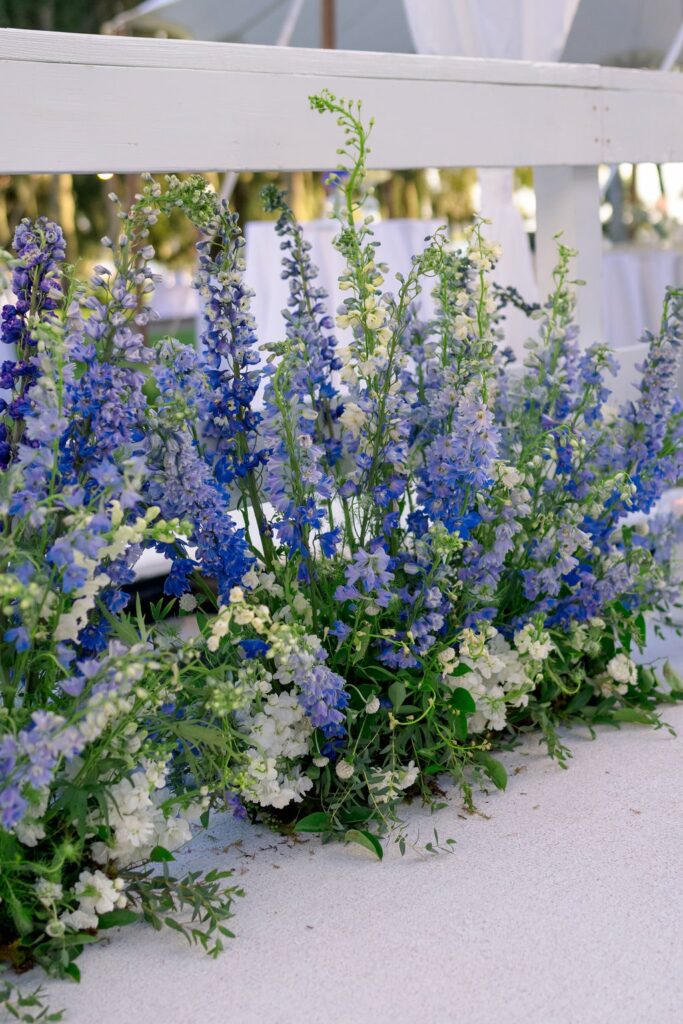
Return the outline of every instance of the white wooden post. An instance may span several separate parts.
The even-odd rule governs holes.
[[[577,321],[581,329],[581,339],[584,346],[603,340],[602,295],[602,235],[599,214],[600,196],[596,166],[577,166],[561,167],[541,166],[533,169],[536,198],[536,255],[537,277],[542,301],[552,288],[552,271],[557,262],[557,243],[554,235],[561,232],[561,241],[579,252],[574,261],[574,278],[585,282],[577,291]]]

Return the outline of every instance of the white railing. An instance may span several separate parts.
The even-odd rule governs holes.
[[[578,317],[587,341],[601,336],[601,241],[597,168],[600,163],[683,161],[683,75],[582,65],[550,64],[426,56],[307,50],[210,43],[30,32],[0,29],[0,173],[194,170],[325,169],[336,166],[339,137],[334,122],[309,111],[307,97],[325,86],[340,96],[362,99],[366,113],[377,118],[369,164],[378,168],[533,165],[537,198],[537,268],[540,287],[547,285],[555,258],[554,234],[562,229],[564,240],[579,250],[577,276],[588,282],[579,295]],[[628,374],[635,347],[628,346],[618,352]]]

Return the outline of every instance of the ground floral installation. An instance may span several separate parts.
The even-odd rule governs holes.
[[[574,323],[569,250],[560,244],[552,296],[533,315],[537,332],[518,371],[502,343],[506,294],[490,282],[498,253],[477,223],[465,254],[453,251],[438,232],[388,292],[387,271],[362,211],[368,134],[357,106],[324,93],[311,101],[316,110],[334,115],[344,134],[341,224],[335,244],[347,262],[336,323],[316,282],[308,247],[282,193],[270,186],[263,201],[276,215],[290,297],[281,341],[265,357],[257,346],[237,220],[202,178],[146,180],[130,211],[120,210],[120,235],[86,287],[66,265],[62,231],[44,218],[18,225],[11,267],[15,302],[2,310],[2,340],[15,346],[16,358],[3,364],[0,386],[12,394],[2,405],[0,636],[0,956],[20,969],[34,963],[77,978],[76,956],[103,929],[141,919],[178,929],[213,953],[219,951],[238,891],[220,865],[207,875],[173,876],[168,862],[211,808],[359,843],[381,858],[383,836],[406,842],[396,808],[407,795],[438,802],[440,777],[451,777],[471,806],[473,781],[505,787],[505,770],[490,751],[536,726],[554,757],[566,759],[558,723],[660,723],[656,703],[681,696],[681,681],[667,668],[667,687],[634,658],[645,642],[646,620],[666,622],[677,592],[670,568],[673,524],[643,515],[683,472],[683,419],[675,393],[681,337],[681,294],[668,292],[659,333],[647,336],[639,395],[613,414],[607,411],[610,352],[599,344],[581,350]],[[149,348],[142,339],[153,283],[150,227],[180,208],[201,234],[196,284],[206,311],[200,352],[168,338]],[[147,548],[171,560],[163,599],[146,611],[129,599],[134,565]],[[421,291],[433,292],[437,313],[424,323],[416,301]],[[181,616],[193,616],[195,634],[181,639]]]

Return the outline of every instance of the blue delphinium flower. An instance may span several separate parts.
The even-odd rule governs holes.
[[[341,738],[346,735],[343,710],[348,704],[348,694],[345,689],[345,681],[341,676],[334,672],[324,662],[315,665],[305,677],[299,681],[300,691],[298,699],[309,718],[313,727],[321,729],[326,739]]]
[[[237,217],[221,206],[201,229],[205,237],[197,244],[199,265],[194,282],[203,304],[203,328],[199,342],[205,355],[210,392],[204,412],[204,433],[213,443],[214,471],[219,483],[227,485],[243,479],[267,461],[268,453],[258,442],[258,429],[262,416],[253,406],[261,379],[254,321],[249,308],[251,293],[243,279],[244,262],[243,255],[244,240],[238,228]]]
[[[148,418],[148,434],[145,442],[149,476],[144,488],[147,501],[159,506],[164,518],[177,518],[190,525],[191,531],[184,544],[180,539],[175,546],[163,545],[163,553],[172,558],[172,569],[163,586],[166,593],[178,597],[190,590],[192,573],[197,569],[216,579],[221,599],[226,600],[231,587],[237,584],[253,562],[243,529],[238,529],[230,513],[230,495],[215,475],[212,455],[206,451],[207,440],[199,436],[198,418],[210,391],[200,355],[185,346],[165,345],[159,351],[160,362],[157,373],[159,393],[155,410]]]
[[[644,337],[649,343],[648,353],[641,368],[642,376],[637,386],[639,393],[637,401],[627,403],[620,412],[624,424],[623,441],[626,465],[637,489],[638,507],[647,513],[667,486],[671,486],[680,476],[683,466],[683,458],[677,441],[683,433],[683,407],[678,396],[678,368],[681,360],[683,295],[680,291],[669,289],[666,294],[660,332],[655,336],[647,332]]]
[[[4,305],[0,325],[0,341],[15,348],[16,359],[4,361],[0,369],[0,389],[10,391],[10,399],[0,401],[0,469],[7,468],[21,441],[30,447],[41,443],[35,433],[28,439],[24,433],[24,420],[31,412],[30,392],[40,375],[40,367],[35,358],[38,338],[32,325],[40,321],[48,325],[63,298],[60,263],[65,259],[65,243],[61,228],[43,216],[33,222],[25,218],[17,226],[13,239],[13,247],[16,257],[10,285],[15,296],[14,305]]]
[[[269,644],[264,641],[257,639],[244,639],[239,642],[239,648],[245,657],[249,660],[267,655],[270,648]]]
[[[499,432],[493,420],[492,412],[477,394],[465,393],[452,411],[452,426],[449,433],[435,438],[425,450],[425,461],[418,474],[418,497],[426,514],[434,521],[440,521],[451,532],[458,532],[465,540],[482,519],[477,508],[477,498],[491,485],[493,464],[498,454]]]

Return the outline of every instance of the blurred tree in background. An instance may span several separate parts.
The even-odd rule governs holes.
[[[134,7],[139,0],[0,0],[0,27],[6,27],[37,30],[91,33],[98,34],[103,23],[123,11]]]

